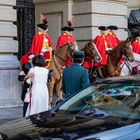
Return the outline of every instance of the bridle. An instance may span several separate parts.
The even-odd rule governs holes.
[[[131,70],[130,67],[131,67],[128,61],[129,61],[129,55],[131,55],[131,52],[128,52],[126,51],[127,48],[130,49],[130,48],[128,48],[128,46],[122,45],[124,47],[122,48],[122,53],[124,55],[124,62],[123,65],[120,68],[119,66],[116,66],[112,63],[113,67],[115,68],[115,72],[118,72],[121,71],[125,64],[128,68],[131,74],[132,71]],[[120,57],[117,56],[117,55],[113,55],[112,51],[107,52],[108,55],[110,55],[111,57],[115,57],[115,59],[120,59]],[[130,47],[130,46],[129,46]],[[111,61],[111,60],[110,61]]]
[[[75,51],[70,48],[74,45],[71,43],[66,44],[68,45],[67,53],[67,57],[66,58],[62,58],[62,57],[55,53],[54,52],[54,57],[56,57],[60,59],[61,61],[66,62],[70,59],[72,58],[73,52],[73,51]],[[64,45],[62,46],[60,47],[62,47],[66,46]],[[70,57],[69,55],[70,53]],[[57,60],[56,59],[56,61],[57,61]]]
[[[88,61],[87,58],[88,56],[92,59],[88,60],[90,61],[91,65],[91,69],[89,69],[89,71],[88,75],[94,75],[92,76],[97,77],[97,75],[96,68],[94,71],[94,65],[97,61],[97,59],[96,55],[93,51],[95,50],[96,51],[93,43],[91,42],[89,42],[86,46],[85,44],[85,48],[82,49],[85,51],[85,55],[84,62],[82,64],[83,66],[85,61]]]
[[[60,75],[60,79],[61,81],[62,74],[60,70],[60,68],[63,69],[65,68],[65,65],[63,65],[59,64],[58,60],[56,59],[59,59],[63,62],[65,63],[72,58],[73,52],[74,50],[71,49],[72,45],[73,47],[74,45],[75,44],[71,43],[66,44],[68,45],[67,53],[67,57],[65,58],[63,58],[56,53],[54,53],[53,57],[54,63]],[[65,45],[64,45],[60,47],[65,47]]]

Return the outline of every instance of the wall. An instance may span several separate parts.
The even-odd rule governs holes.
[[[67,19],[70,18],[72,19],[73,25],[75,27],[75,31],[73,33],[78,41],[78,42],[80,46],[87,41],[91,39],[94,39],[97,34],[99,33],[98,26],[104,25],[105,26],[113,25],[117,25],[119,29],[117,33],[121,40],[125,40],[127,38],[128,34],[125,30],[127,27],[127,8],[126,4],[127,0],[34,0],[36,12],[36,23],[39,23],[43,17],[48,17],[49,21],[49,32],[51,35],[53,39],[54,44],[56,44],[57,36],[61,33],[60,29],[65,25]]]
[[[71,9],[72,2],[70,0],[70,2],[66,0],[65,1],[63,0],[34,0],[35,6],[36,23],[37,24],[41,22],[42,18],[43,18],[47,17],[48,19],[49,30],[48,32],[52,38],[54,46],[55,48],[57,40],[58,37],[61,33],[61,28],[66,25],[66,21],[69,19],[71,19],[71,11],[72,7]]]
[[[16,10],[12,7],[16,5],[16,0],[1,0],[0,3],[0,32],[1,30],[0,35],[0,108],[7,107],[19,106],[20,104],[20,99],[21,87],[18,81],[19,65],[16,55],[12,55],[18,51],[18,43],[16,40],[12,39],[17,36],[17,26],[12,23],[16,21]]]

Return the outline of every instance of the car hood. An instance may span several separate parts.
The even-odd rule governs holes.
[[[34,116],[29,119],[23,119],[6,124],[2,125],[0,128],[0,135],[6,139],[11,140],[9,139],[16,140],[24,137],[35,138],[36,138],[40,136],[46,137],[53,140],[53,138],[68,139],[76,139],[92,135],[93,134],[102,133],[108,130],[112,130],[118,128],[122,128],[120,127],[131,125],[129,124],[135,123],[131,120],[132,121],[127,120],[121,121],[116,118],[111,117],[99,118],[94,118],[92,117],[75,115],[71,113],[63,111],[61,111],[55,114],[49,114],[49,117],[44,114]],[[124,132],[126,133],[130,133],[131,131],[135,131],[136,127],[135,125],[134,129],[129,129],[131,130]],[[121,130],[119,131],[118,129],[118,133],[122,131]]]
[[[127,126],[116,129],[115,129],[108,131],[96,134],[95,135],[93,134],[89,136],[83,138],[77,139],[80,140],[95,139],[96,140],[109,140],[113,139],[127,135],[131,134],[135,132],[140,129],[140,124],[139,123],[135,123],[137,124],[134,124]]]

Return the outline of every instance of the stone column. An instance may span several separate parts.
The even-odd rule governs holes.
[[[97,34],[99,33],[98,26],[105,26],[114,25],[118,26],[119,29],[117,33],[121,40],[125,40],[126,39],[128,34],[127,31],[123,30],[127,28],[127,7],[125,6],[126,0],[103,0],[105,1],[99,0],[74,0],[73,8],[72,12],[74,25],[76,30],[74,32],[75,35],[78,39],[80,43],[87,40],[94,39]]]
[[[5,107],[12,107],[17,106],[19,105],[21,100],[20,99],[21,87],[18,81],[19,67],[19,63],[15,54],[18,50],[18,43],[15,39],[14,41],[14,37],[17,37],[17,26],[12,23],[16,21],[16,10],[12,8],[16,5],[16,0],[1,0],[0,3],[0,46],[0,108]]]
[[[126,6],[127,6],[129,11],[132,10],[136,9],[140,9],[140,0],[127,0]]]

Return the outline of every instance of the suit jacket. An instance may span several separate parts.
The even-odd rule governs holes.
[[[88,74],[88,71],[84,68],[78,64],[74,64],[76,63],[72,64],[70,67],[66,67],[63,72],[62,83],[62,89],[63,91],[66,95],[66,97],[78,91],[79,90],[84,88],[88,86],[89,85],[90,85]]]
[[[22,66],[22,73],[21,71],[18,77],[18,79],[19,81],[24,81],[24,82],[22,89],[22,91],[21,100],[24,101],[25,95],[27,93],[27,89],[30,87],[30,83],[29,85],[25,79],[25,81],[24,80],[24,79],[27,74],[29,70],[32,66],[28,61],[27,63]]]

